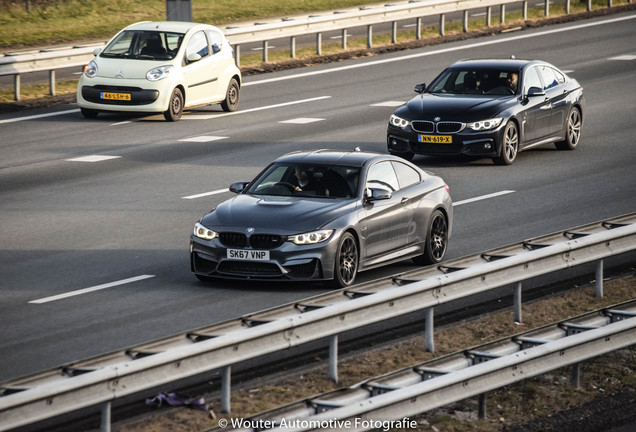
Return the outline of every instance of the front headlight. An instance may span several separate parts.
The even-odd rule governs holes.
[[[96,76],[98,71],[98,67],[95,61],[90,61],[89,64],[84,67],[84,75],[89,78],[92,78]]]
[[[486,130],[493,129],[499,126],[502,122],[503,118],[494,118],[475,122],[467,124],[469,128],[475,131],[481,131]]]
[[[194,227],[194,231],[193,232],[194,236],[195,236],[202,239],[211,240],[217,237],[218,237],[218,233],[214,231],[207,228],[200,223],[197,222]]]
[[[146,79],[150,81],[157,81],[162,79],[168,77],[174,68],[172,65],[165,65],[167,66],[162,66],[154,68],[147,72]]]
[[[406,128],[410,123],[408,120],[403,119],[399,117],[394,114],[390,115],[389,123],[392,125],[402,129]]]
[[[320,230],[318,231],[311,232],[290,236],[287,238],[295,244],[299,245],[316,244],[324,241],[330,238],[334,230]]]

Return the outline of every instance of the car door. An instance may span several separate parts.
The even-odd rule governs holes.
[[[183,68],[184,77],[186,85],[186,106],[201,104],[213,100],[213,96],[217,93],[218,83],[218,74],[216,61],[211,51],[207,37],[203,31],[196,31],[188,41],[185,52],[185,64]]]
[[[364,215],[362,219],[363,231],[366,242],[366,254],[369,259],[377,258],[392,251],[405,247],[408,240],[409,227],[411,222],[412,212],[408,198],[401,189],[394,169],[390,161],[382,161],[371,166],[367,173],[365,186],[367,190],[378,189],[390,194],[390,198],[367,202],[363,211]]]
[[[546,65],[538,67],[544,82],[544,89],[551,105],[551,113],[550,130],[551,134],[560,134],[564,124],[568,109],[567,90],[563,84],[565,83],[565,77],[558,71]]]
[[[524,120],[522,124],[522,131],[524,139],[524,144],[529,144],[549,136],[551,128],[550,124],[551,120],[551,104],[547,95],[542,94],[533,96],[529,94],[532,88],[542,93],[544,85],[540,77],[540,70],[536,67],[532,67],[525,71],[523,79],[523,88]]]

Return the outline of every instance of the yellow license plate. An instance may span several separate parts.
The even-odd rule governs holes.
[[[130,101],[131,99],[131,94],[129,93],[120,93],[106,92],[102,92],[100,93],[101,99],[113,100],[117,100]]]
[[[452,137],[450,136],[428,135],[419,135],[419,142],[426,143],[436,143],[451,144],[452,142]]]

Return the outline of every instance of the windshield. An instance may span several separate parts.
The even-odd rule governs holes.
[[[124,31],[111,41],[101,54],[102,57],[115,58],[128,58],[146,60],[169,60],[174,58],[179,49],[184,35],[180,33],[165,32],[157,31]]]
[[[484,95],[502,96],[516,94],[517,92],[519,72],[514,70],[494,69],[469,69],[451,68],[443,72],[430,86],[426,92],[433,93],[468,95]]]
[[[251,194],[281,196],[292,196],[326,198],[351,198],[357,195],[360,168],[356,167],[336,165],[313,164],[300,164],[276,163],[267,168],[253,183],[246,192]]]

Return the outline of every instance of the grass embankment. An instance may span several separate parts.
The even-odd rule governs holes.
[[[604,281],[604,299],[596,298],[594,281],[549,298],[523,305],[523,327],[514,323],[511,309],[435,330],[435,354],[424,351],[425,341],[423,334],[377,347],[370,347],[367,351],[342,358],[339,363],[340,383],[336,384],[328,379],[327,359],[316,359],[317,366],[291,372],[287,376],[235,386],[231,396],[232,418],[243,418],[318,394],[344,387],[399,369],[412,366],[431,359],[557,322],[591,311],[636,298],[636,275]],[[534,421],[551,421],[551,416],[564,418],[563,411],[597,400],[598,397],[627,392],[633,400],[636,387],[636,346],[586,361],[582,365],[581,385],[578,389],[570,385],[571,368],[564,368],[491,392],[487,396],[487,419],[477,419],[478,398],[472,398],[417,416],[419,428],[406,431],[485,432],[520,430],[524,424]],[[181,408],[167,408],[139,420],[113,426],[113,432],[165,432],[178,430],[182,432],[197,432],[216,426],[217,421],[205,412]],[[229,418],[219,413],[220,399],[210,397],[208,401],[218,417]],[[606,412],[604,418],[608,421],[614,413]]]
[[[26,10],[27,0],[0,1],[0,51],[6,52],[37,46],[84,42],[90,40],[106,40],[122,28],[134,22],[145,20],[165,20],[165,0],[110,0],[106,2],[99,0],[29,0],[30,8]],[[269,18],[324,11],[366,5],[375,3],[357,0],[192,0],[193,20],[218,25]],[[21,99],[26,100],[45,98],[49,96],[48,84],[21,87]],[[241,66],[246,69],[262,64],[262,53],[241,55]],[[76,90],[77,80],[56,82],[56,95],[73,94]],[[268,56],[269,63],[285,62],[291,58],[287,49],[271,49]],[[505,14],[505,28],[512,28],[524,23],[521,12]],[[343,52],[340,42],[322,44],[322,53],[327,56]],[[446,21],[445,35],[463,33],[462,21]],[[347,51],[355,51],[367,48],[367,42],[365,38],[348,40]],[[373,38],[373,47],[391,45],[391,35],[376,33]],[[307,59],[316,56],[315,47],[297,48],[296,59]],[[396,42],[401,43],[416,40],[415,30],[400,30]],[[544,8],[529,6],[528,21],[536,21],[544,18]],[[439,38],[439,26],[423,28],[422,38],[427,39]],[[469,30],[486,29],[486,20],[482,17],[469,20]],[[0,103],[11,103],[14,99],[13,89],[0,90]],[[550,18],[565,15],[564,4],[550,5]],[[572,1],[571,14],[585,12],[586,3]],[[593,0],[593,10],[607,8],[607,0]],[[491,23],[496,24],[500,22],[497,12],[493,11]],[[626,4],[627,0],[613,1],[614,6]]]

